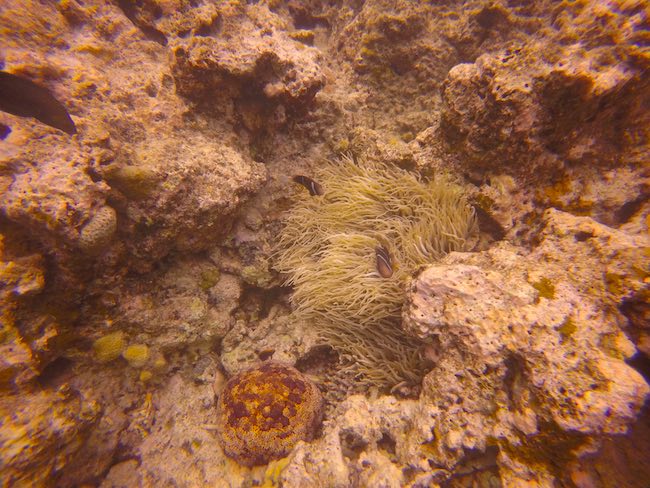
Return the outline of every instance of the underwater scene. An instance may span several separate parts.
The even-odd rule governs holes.
[[[628,488],[650,488],[650,2],[635,0],[0,0],[0,487],[91,488]]]

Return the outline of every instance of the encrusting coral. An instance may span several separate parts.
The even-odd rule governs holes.
[[[79,236],[79,246],[85,253],[94,254],[100,251],[109,244],[115,233],[117,226],[117,219],[115,210],[108,206],[102,206],[82,229]]]
[[[278,241],[275,268],[288,275],[286,282],[294,287],[293,301],[296,314],[316,326],[323,341],[333,346],[340,356],[344,372],[351,373],[359,385],[389,387],[405,381],[417,382],[425,370],[420,350],[421,343],[406,336],[399,326],[405,284],[421,266],[435,261],[449,252],[466,250],[476,229],[474,211],[467,202],[462,188],[442,174],[428,182],[421,181],[415,174],[371,160],[353,161],[349,156],[336,163],[326,163],[317,170],[315,180],[323,189],[324,195],[301,198],[289,213]],[[386,250],[391,263],[390,277],[378,268],[379,250]]]

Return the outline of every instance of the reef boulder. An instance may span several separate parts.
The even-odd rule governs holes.
[[[639,415],[650,389],[641,374],[624,362],[635,354],[635,347],[620,328],[626,320],[612,305],[645,286],[635,269],[647,266],[645,237],[629,235],[596,223],[590,218],[572,216],[550,208],[544,213],[545,226],[540,244],[530,254],[505,242],[484,253],[451,253],[438,264],[428,268],[414,281],[404,314],[404,329],[429,343],[427,355],[436,365],[423,382],[422,401],[435,403],[439,418],[435,435],[446,463],[464,449],[486,450],[490,436],[499,441],[501,473],[512,470],[520,477],[530,477],[531,457],[550,467],[559,462],[558,453],[562,453],[564,463],[591,451],[605,435],[623,434]],[[615,275],[617,286],[609,284]]]

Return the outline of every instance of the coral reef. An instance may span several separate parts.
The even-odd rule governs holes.
[[[322,397],[317,387],[295,369],[278,363],[268,362],[258,367],[243,372],[229,380],[221,392],[217,405],[217,434],[225,453],[245,465],[267,464],[271,459],[278,459],[289,453],[298,441],[303,440],[308,441],[312,439],[322,419]]]
[[[315,180],[323,187],[324,195],[307,199],[301,195],[287,217],[278,241],[276,269],[289,275],[286,282],[294,287],[292,298],[297,316],[318,327],[321,339],[338,350],[346,367],[359,384],[390,388],[403,381],[419,382],[418,373],[424,371],[418,343],[404,337],[397,324],[402,305],[405,283],[419,267],[454,250],[466,250],[476,227],[473,210],[465,200],[462,189],[441,175],[427,183],[420,182],[415,175],[400,169],[365,160],[356,162],[347,156],[337,163],[327,163],[317,170]],[[377,247],[385,249],[384,260],[389,256],[393,264],[387,277],[377,263]]]
[[[530,256],[514,258],[516,251],[504,244],[485,253],[449,256],[441,265],[427,268],[415,282],[409,305],[405,310],[404,329],[421,337],[435,337],[431,352],[441,359],[426,380],[424,388],[438,395],[442,387],[451,388],[452,377],[460,378],[458,388],[467,391],[477,388],[476,401],[487,405],[489,396],[496,398],[495,413],[502,429],[505,423],[496,391],[506,392],[515,427],[524,433],[529,426],[532,433],[543,435],[542,426],[549,424],[564,431],[585,434],[626,432],[628,423],[636,416],[650,390],[640,374],[624,363],[636,350],[617,326],[617,318],[607,310],[608,292],[602,276],[583,268],[591,259],[598,261],[598,251],[588,243],[576,242],[573,236],[585,228],[593,233],[592,241],[610,242],[609,249],[627,257],[610,260],[609,266],[631,270],[635,266],[647,266],[648,262],[634,238],[612,232],[587,219],[568,216],[550,209],[545,215],[546,226],[540,246]],[[557,291],[553,297],[539,288],[527,260],[538,261],[563,249],[572,249],[584,257],[579,268],[564,261],[549,263],[536,274],[544,273],[542,280],[552,280]],[[472,374],[459,376],[461,361],[466,371],[488,371],[473,388]],[[583,291],[589,288],[601,289],[601,300],[587,299]],[[530,341],[522,348],[523,343],[517,340],[518,334],[526,334]],[[631,277],[629,288],[643,287],[643,283]],[[495,269],[494,263],[487,267],[486,262],[503,263]],[[458,349],[458,357],[454,360],[453,349]],[[442,373],[449,366],[449,376]],[[496,380],[493,390],[488,384]],[[471,352],[477,346],[482,352]],[[528,403],[534,397],[534,407]],[[465,401],[465,410],[471,406]]]
[[[1,70],[44,87],[65,109],[73,123],[63,132],[33,119],[0,113],[0,483],[21,486],[301,486],[556,486],[645,488],[650,478],[647,391],[650,372],[648,108],[648,6],[639,0],[513,1],[315,0],[229,0],[63,1],[3,0],[0,10]],[[244,466],[225,455],[215,431],[216,396],[228,379],[268,359],[292,365],[317,385],[327,402],[322,432],[267,465]],[[402,182],[435,198],[438,183],[475,207],[479,233],[469,242],[421,250],[402,245],[414,239],[391,226],[415,217],[414,200],[378,217],[382,203],[372,196]],[[306,251],[280,274],[274,269],[285,218],[300,207],[305,214],[293,237]],[[324,235],[349,224],[343,204],[329,209],[328,186],[350,202],[366,187],[367,206],[352,205],[360,235],[324,239]],[[330,182],[326,175],[355,168],[339,160],[348,156],[373,168],[373,181],[360,182],[352,171]],[[295,175],[312,176],[324,191],[314,196],[291,181]],[[329,291],[318,283],[333,280],[341,285]],[[412,230],[425,235],[430,221]],[[399,383],[391,390],[367,386]]]
[[[4,142],[12,149],[4,162],[2,208],[9,219],[32,232],[63,269],[75,269],[68,281],[83,278],[89,264],[78,265],[74,249],[94,247],[89,254],[103,251],[103,256],[93,256],[93,262],[104,261],[97,269],[109,274],[128,262],[130,267],[145,270],[174,249],[201,251],[226,234],[238,205],[261,186],[266,177],[264,168],[233,146],[231,137],[219,138],[185,126],[186,104],[176,93],[170,67],[159,61],[165,48],[154,45],[140,35],[116,5],[103,3],[81,4],[75,1],[49,6],[41,11],[23,11],[23,2],[17,1],[7,5],[2,14],[3,25],[13,26],[16,34],[31,31],[28,37],[6,35],[5,69],[30,75],[68,103],[72,117],[82,119],[77,136],[66,139],[25,119],[14,118],[7,122],[13,130]],[[64,45],[54,40],[72,25],[79,26],[84,32]],[[106,206],[113,208],[117,215],[117,230],[114,242],[107,241],[115,219],[107,214]],[[105,226],[101,246],[90,242],[102,221]],[[135,57],[143,68],[140,74],[129,72]],[[46,15],[51,29],[42,29],[42,22]],[[46,58],[49,64],[40,67],[35,60]],[[119,71],[124,75],[107,77],[105,73]],[[40,40],[36,45],[29,42],[36,36]],[[67,59],[70,52],[75,53],[75,60]]]
[[[456,65],[450,70],[444,82],[438,134],[463,169],[476,175],[499,172],[517,175],[523,183],[533,180],[538,187],[537,198],[547,204],[582,215],[591,215],[612,226],[626,221],[625,210],[638,209],[640,200],[647,198],[647,173],[640,180],[634,168],[648,159],[648,112],[638,93],[647,89],[647,57],[639,49],[640,25],[647,14],[639,14],[639,2],[578,2],[558,7],[551,25],[542,27],[545,35],[526,43],[516,42],[495,52],[483,54],[473,61]],[[594,38],[581,42],[587,32],[598,32]],[[614,50],[606,49],[607,38],[616,43]],[[555,168],[555,176],[547,181],[550,168]]]

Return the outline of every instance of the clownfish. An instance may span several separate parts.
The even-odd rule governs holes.
[[[307,176],[297,175],[293,177],[293,181],[305,187],[309,192],[311,196],[319,195],[323,195],[323,191],[322,186]]]
[[[382,246],[378,246],[375,248],[376,256],[376,266],[377,270],[381,277],[385,278],[389,278],[393,275],[393,270],[390,255],[388,251]]]

